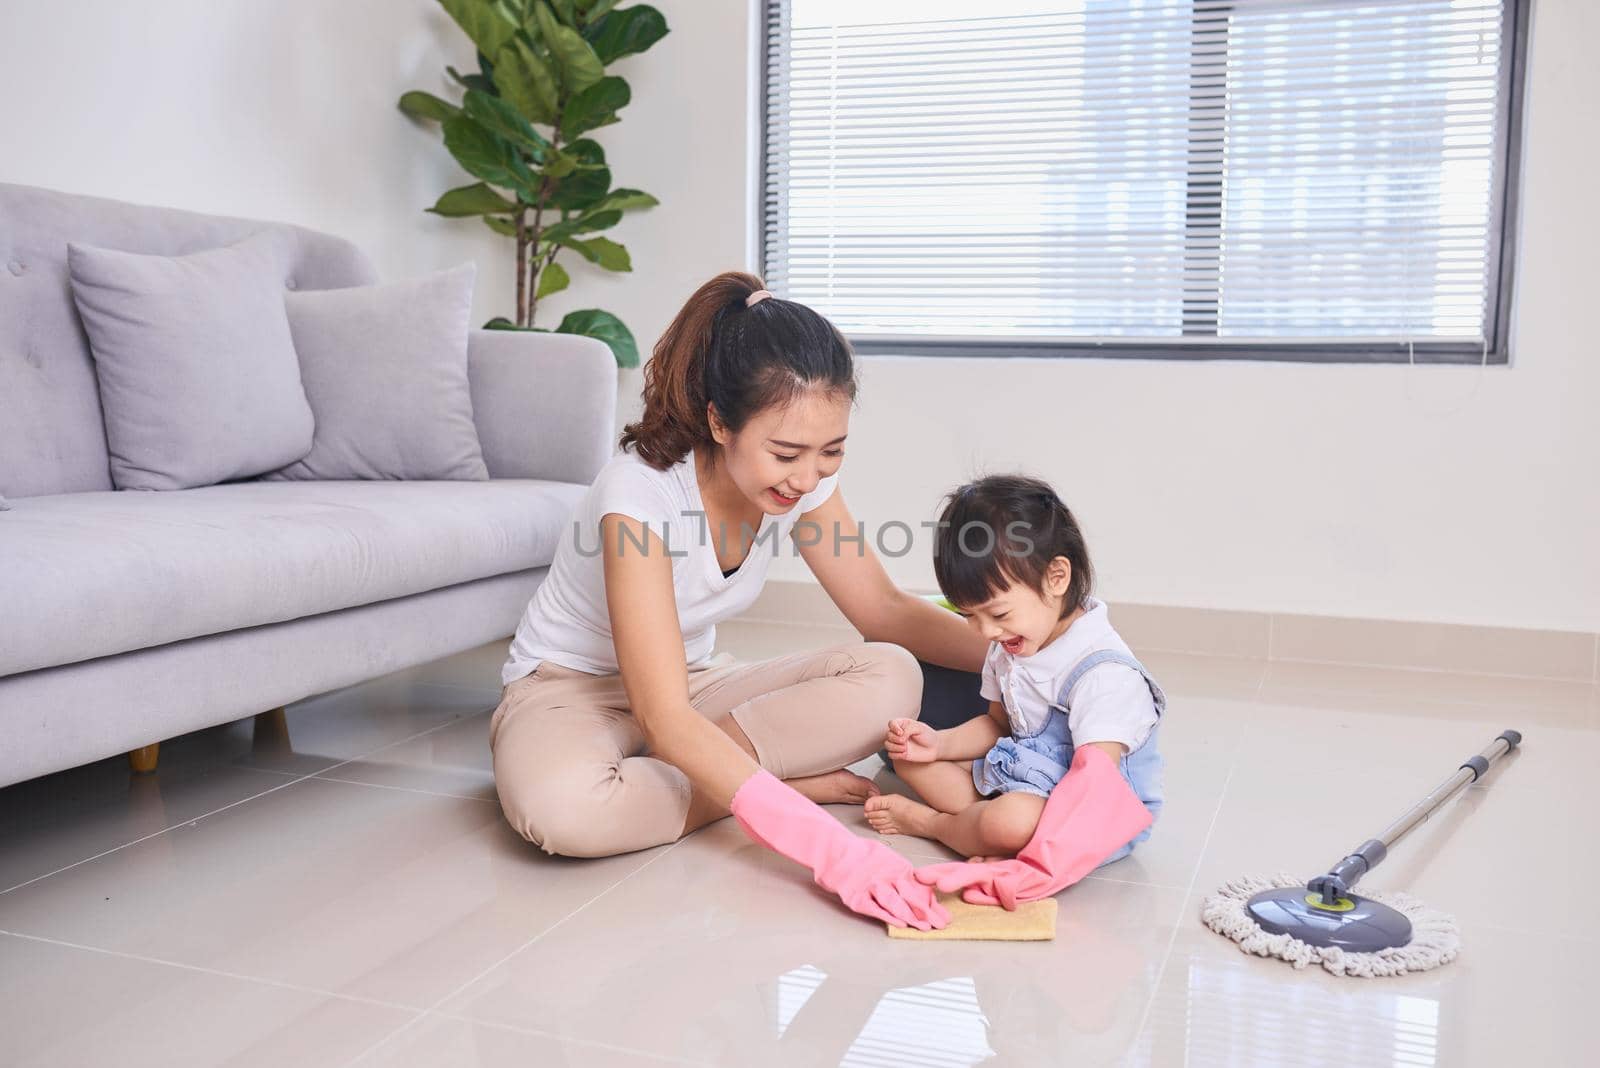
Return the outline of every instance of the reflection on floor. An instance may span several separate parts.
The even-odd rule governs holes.
[[[9,1065],[628,1065],[664,1062],[719,1065],[1558,1064],[1593,1062],[1587,1013],[1600,997],[1584,915],[1600,873],[1595,841],[1600,807],[1600,699],[1592,685],[1147,653],[1173,704],[1164,733],[1168,803],[1155,837],[1141,851],[1063,894],[1056,942],[1032,944],[902,943],[829,903],[796,867],[753,845],[726,820],[672,846],[596,862],[545,857],[507,829],[496,804],[485,736],[502,648],[491,646],[290,707],[281,729],[245,721],[164,743],[157,775],[133,778],[119,759],[0,790],[0,1060]],[[1361,983],[1246,957],[1198,924],[1199,897],[1233,874],[1325,868],[1507,725],[1525,730],[1526,747],[1405,844],[1372,878],[1374,885],[1408,889],[1461,919],[1465,950],[1455,965],[1427,975]],[[745,658],[843,641],[835,630],[749,623],[723,628],[722,647]],[[911,838],[889,843],[916,860],[948,857],[940,847]],[[872,758],[857,766],[887,789],[904,788]],[[871,834],[856,808],[833,809],[856,833]]]

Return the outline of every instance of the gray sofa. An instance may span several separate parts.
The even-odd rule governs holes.
[[[474,418],[490,477],[488,482],[242,482],[169,492],[113,492],[93,359],[68,286],[67,240],[138,252],[177,254],[226,245],[265,227],[290,234],[283,270],[285,288],[326,289],[373,283],[376,273],[358,249],[339,238],[291,226],[136,205],[0,184],[0,786],[114,755],[505,637],[543,577],[576,500],[612,450],[617,379],[610,350],[598,341],[561,335],[473,331],[468,350]]]

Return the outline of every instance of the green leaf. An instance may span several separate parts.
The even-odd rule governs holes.
[[[603,167],[581,169],[562,179],[548,199],[550,205],[564,211],[588,212],[598,206],[610,188],[612,176],[610,170]]]
[[[516,107],[504,99],[476,90],[468,90],[464,100],[464,111],[481,126],[531,153],[537,162],[543,162],[552,148],[550,142],[540,135]]]
[[[570,98],[561,116],[560,127],[563,137],[574,141],[582,133],[616,120],[613,113],[630,103],[631,91],[627,82],[618,77],[607,76]]]
[[[594,21],[585,29],[584,34],[602,64],[608,65],[621,57],[642,52],[652,46],[669,32],[665,18],[656,8],[641,4],[613,11]]]
[[[516,237],[516,226],[514,220],[508,218],[486,215],[482,219],[489,228],[499,234],[510,237]]]
[[[658,198],[638,190],[618,188],[609,193],[597,207],[603,209],[629,210],[655,206],[659,204]]]
[[[468,173],[492,184],[517,190],[537,189],[537,182],[514,145],[478,124],[474,119],[463,113],[444,120],[443,127],[446,147]]]
[[[612,350],[618,366],[626,368],[639,366],[639,353],[634,337],[620,319],[608,312],[597,309],[586,309],[568,313],[556,328],[556,332],[593,337],[605,342]]]
[[[404,94],[399,99],[398,106],[404,113],[413,118],[441,121],[458,113],[460,109],[456,106],[431,94],[420,91],[412,91]]]
[[[557,223],[544,229],[540,241],[551,243],[561,243],[569,237],[584,233],[607,229],[619,222],[623,213],[614,210],[593,213],[574,219]]]
[[[447,66],[446,70],[457,83],[468,89],[476,89],[492,93],[495,87],[489,79],[481,74],[463,75],[452,66]]]
[[[503,6],[490,0],[439,0],[440,4],[483,54],[493,56],[505,45],[517,28],[517,24],[507,13]]]
[[[549,0],[556,14],[566,26],[577,26],[576,0]]]
[[[594,237],[587,239],[568,239],[560,243],[563,247],[572,249],[589,261],[607,270],[619,272],[627,272],[632,270],[630,255],[624,246],[604,237]]]
[[[501,95],[508,100],[531,122],[555,126],[559,118],[557,89],[554,75],[549,65],[525,40],[517,36],[495,58],[495,83]]]
[[[519,326],[509,319],[502,316],[493,318],[484,324],[484,329],[530,332],[552,332],[546,329],[538,327],[525,327]]]
[[[518,210],[516,205],[482,182],[473,185],[452,189],[441,196],[435,206],[426,210],[446,217],[464,217],[476,215],[504,214]]]
[[[541,169],[541,174],[554,179],[561,179],[573,173],[578,168],[578,161],[574,156],[564,153],[558,153]]]
[[[572,141],[564,147],[564,151],[577,157],[584,165],[599,166],[605,164],[605,156],[603,148],[595,141],[585,138],[581,138]]]
[[[549,294],[561,291],[568,286],[570,279],[566,270],[559,263],[549,262],[540,273],[534,299],[541,299]]]
[[[542,39],[557,61],[563,84],[573,93],[581,92],[599,81],[604,75],[603,66],[596,54],[577,31],[561,23],[546,3],[536,2],[534,12]]]
[[[602,17],[617,4],[620,0],[576,0],[576,6],[582,22],[586,25]]]

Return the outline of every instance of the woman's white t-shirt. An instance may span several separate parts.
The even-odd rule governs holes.
[[[695,667],[710,659],[715,641],[715,624],[740,614],[758,598],[771,561],[790,544],[790,533],[803,515],[826,502],[836,489],[837,474],[824,478],[786,514],[764,516],[748,556],[734,573],[724,577],[718,563],[714,538],[705,518],[693,453],[664,472],[654,469],[631,451],[619,453],[604,467],[578,505],[572,524],[564,533],[548,575],[531,600],[518,627],[501,677],[504,685],[527,676],[544,661],[592,674],[615,674],[619,671],[607,607],[600,545],[602,517],[614,513],[635,519],[656,536],[672,559],[673,584],[687,665]],[[647,551],[625,535],[620,551],[628,553]]]

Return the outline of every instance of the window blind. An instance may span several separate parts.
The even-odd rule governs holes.
[[[763,267],[770,289],[827,313],[863,350],[1092,351],[1155,355],[1504,360],[1507,205],[1513,138],[1516,0],[985,0],[768,0],[763,193]]]

